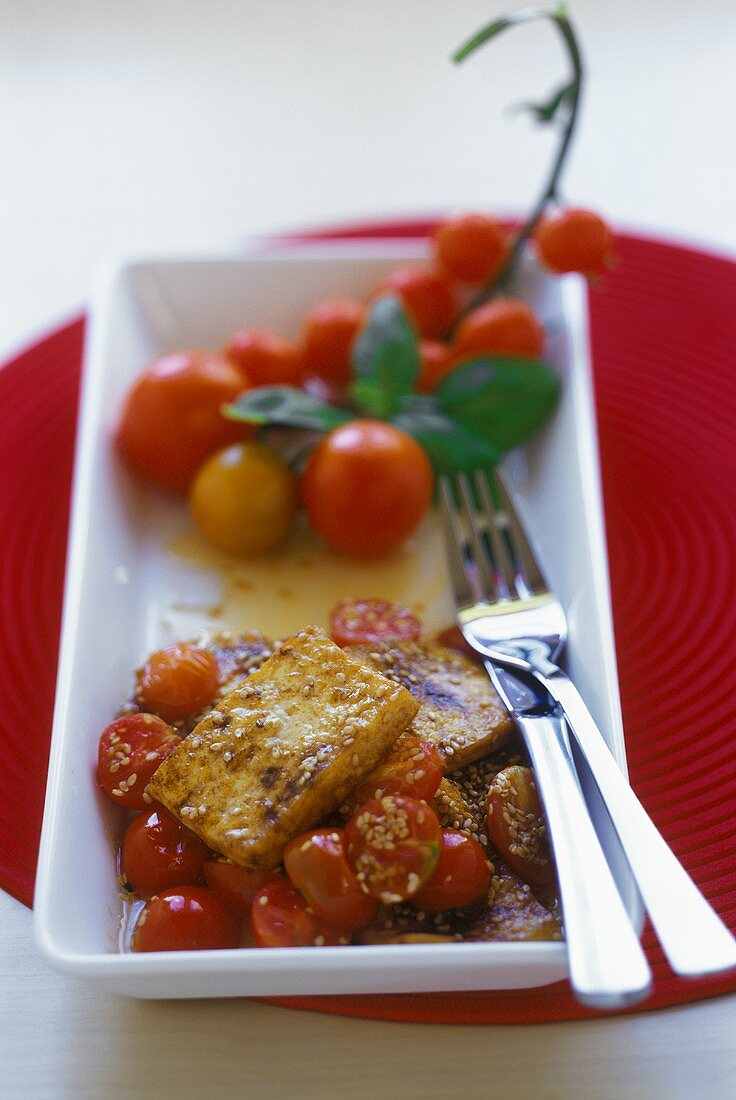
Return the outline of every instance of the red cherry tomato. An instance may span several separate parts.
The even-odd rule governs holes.
[[[197,883],[201,877],[203,864],[209,854],[208,846],[174,817],[161,808],[153,808],[141,814],[130,824],[123,837],[121,853],[121,873],[138,895],[151,894],[173,886]]]
[[[329,299],[316,305],[306,316],[303,329],[302,356],[302,372],[304,378],[317,377],[327,382],[337,384],[346,383],[352,378],[353,372],[351,357],[352,347],[365,319],[366,311],[364,306],[348,299]]]
[[[306,900],[293,884],[281,875],[280,881],[269,883],[259,890],[253,901],[251,919],[253,934],[256,944],[261,947],[284,947],[344,945],[350,943],[350,932],[336,928],[309,911]]]
[[[146,713],[136,713],[114,720],[103,732],[99,740],[97,777],[100,787],[117,805],[132,809],[144,809],[147,805],[144,795],[144,790],[155,770],[180,742],[180,738],[172,728],[158,716]]]
[[[489,789],[486,806],[488,832],[502,859],[534,888],[546,889],[553,885],[555,877],[554,867],[549,846],[543,810],[532,770],[522,765],[510,765],[496,774]]]
[[[452,357],[452,351],[446,344],[436,341],[422,340],[419,345],[420,357],[420,371],[416,386],[418,392],[427,394],[434,392],[440,383],[455,367],[455,363]]]
[[[441,830],[436,814],[425,802],[403,796],[387,795],[363,805],[347,823],[345,833],[348,859],[359,881],[365,884],[371,894],[387,905],[410,899],[431,878],[439,857]]]
[[[414,735],[404,733],[396,746],[376,769],[351,793],[346,802],[351,813],[368,801],[388,795],[399,795],[427,801],[433,798],[438,789],[445,770],[444,761],[437,746]]]
[[[370,557],[385,554],[399,547],[417,527],[430,505],[433,482],[432,468],[426,453],[414,439],[386,422],[371,420],[357,420],[333,429],[311,454],[301,484],[302,496],[310,524],[334,549],[358,557]]]
[[[316,916],[338,928],[351,930],[364,927],[372,921],[377,908],[377,901],[363,890],[346,858],[343,829],[319,829],[298,836],[287,845],[284,855],[284,865],[292,882],[301,893]]]
[[[246,328],[237,331],[232,335],[224,349],[226,357],[238,366],[242,372],[246,388],[275,385],[300,385],[302,378],[302,366],[299,350],[296,345],[277,334],[266,330]]]
[[[463,319],[457,329],[454,345],[456,355],[480,352],[497,355],[505,355],[523,358],[537,359],[541,356],[544,345],[544,330],[531,308],[521,300],[509,298],[495,298],[474,310]]]
[[[395,603],[379,599],[366,598],[362,599],[346,599],[337,603],[329,612],[329,631],[337,645],[366,644],[388,641],[416,641],[421,635],[421,622],[407,608]]]
[[[461,653],[477,661],[483,662],[483,657],[478,654],[465,639],[459,626],[449,626],[436,634],[436,641],[448,648]]]
[[[174,643],[151,655],[137,675],[137,698],[143,706],[171,722],[195,715],[213,701],[219,688],[220,676],[216,659],[210,651],[190,643]]]
[[[206,885],[220,897],[241,917],[249,917],[254,897],[264,885],[284,878],[281,874],[271,871],[247,871],[243,868],[220,858],[206,861],[203,868]]]
[[[613,256],[614,239],[611,230],[602,218],[595,213],[581,209],[563,209],[543,219],[533,235],[540,261],[553,273],[578,272],[589,277],[601,275],[610,267]]]
[[[138,919],[132,937],[131,945],[134,952],[225,949],[239,947],[242,935],[241,922],[225,903],[207,888],[193,886],[182,886],[160,893],[148,902]]]
[[[454,292],[449,281],[445,275],[428,267],[416,267],[408,266],[398,268],[389,273],[377,289],[379,293],[391,292],[399,296],[422,337],[429,339],[440,339],[452,325],[456,309]]]
[[[245,387],[242,375],[236,366],[221,356],[201,351],[183,351],[168,355],[154,362],[144,370],[129,390],[123,406],[117,437],[118,446],[126,461],[142,476],[163,487],[179,491],[186,491],[199,467],[210,454],[247,436],[243,426],[226,419],[221,414],[222,405],[232,401]]]
[[[510,250],[508,235],[500,223],[485,215],[471,213],[450,218],[439,225],[434,234],[435,251],[439,266],[456,279],[469,283],[484,283],[494,278],[507,258]]]
[[[443,829],[439,859],[435,871],[427,883],[412,899],[412,904],[418,909],[433,913],[472,905],[487,894],[491,882],[492,870],[485,852],[479,842],[467,834],[458,831]]]

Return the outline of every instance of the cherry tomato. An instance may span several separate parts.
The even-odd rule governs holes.
[[[500,223],[485,215],[471,213],[450,218],[439,225],[434,234],[435,252],[439,266],[456,279],[469,283],[484,283],[494,278],[507,258],[510,250],[508,235]]]
[[[452,358],[452,350],[445,344],[438,341],[421,340],[419,345],[420,357],[420,371],[416,386],[417,391],[425,394],[434,392],[440,383],[455,367],[455,363]]]
[[[221,415],[221,406],[233,400],[245,387],[243,378],[236,366],[221,356],[201,351],[183,351],[168,355],[154,362],[142,372],[129,391],[125,400],[117,435],[117,443],[126,461],[139,473],[154,483],[173,490],[186,491],[199,466],[213,452],[246,436],[243,427]]]
[[[197,836],[171,815],[161,808],[152,808],[135,818],[124,834],[121,851],[121,873],[137,894],[150,894],[173,886],[197,883],[201,877],[203,863],[210,853],[207,845]]]
[[[283,880],[283,875],[274,871],[249,871],[229,861],[218,858],[205,861],[203,868],[206,885],[229,905],[240,916],[249,918],[254,897],[262,887],[272,882]]]
[[[407,266],[393,269],[377,288],[379,293],[391,292],[399,296],[422,337],[426,339],[440,339],[450,327],[455,315],[455,297],[451,284],[445,275],[428,267]]]
[[[234,332],[223,350],[224,355],[241,369],[246,387],[254,387],[276,385],[300,385],[302,378],[302,367],[300,353],[296,345],[277,334],[266,330],[246,328]]]
[[[404,733],[395,747],[376,769],[367,776],[355,791],[351,792],[346,802],[351,813],[366,802],[388,795],[399,795],[427,801],[433,798],[438,789],[444,773],[444,760],[437,746],[412,734]]]
[[[199,530],[207,540],[224,550],[245,555],[257,555],[280,546],[290,533],[297,505],[297,482],[289,468],[277,453],[257,442],[234,445],[213,455],[201,468],[196,477],[189,498],[191,514]]]
[[[610,267],[613,255],[614,238],[610,228],[598,214],[582,209],[563,209],[543,219],[534,233],[534,239],[540,261],[553,273],[578,272],[589,277],[601,275]]]
[[[474,310],[462,320],[456,332],[454,348],[456,354],[483,352],[490,354],[535,359],[541,356],[544,345],[544,330],[531,308],[521,300],[509,298],[495,298]]]
[[[229,907],[211,891],[202,887],[187,885],[167,890],[153,897],[146,905],[136,923],[131,942],[132,949],[136,952],[225,949],[239,947],[242,935],[241,922]]]
[[[336,644],[340,646],[355,644],[368,644],[386,641],[416,641],[421,635],[421,622],[406,607],[389,601],[371,598],[341,600],[329,612],[329,631]]]
[[[336,550],[359,557],[370,557],[388,553],[400,546],[416,528],[428,509],[431,500],[433,480],[432,469],[427,455],[418,443],[405,433],[382,421],[357,420],[333,429],[315,449],[309,459],[302,482],[302,495],[309,520],[315,530]]]
[[[489,834],[501,857],[523,878],[532,886],[544,888],[554,884],[554,869],[548,844],[542,807],[531,769],[520,765],[511,765],[496,774],[490,788],[486,805]]]
[[[430,880],[439,859],[441,831],[436,814],[424,801],[395,795],[387,795],[363,804],[347,824],[345,830],[347,856],[358,880],[366,885],[370,894],[387,905],[410,899]]]
[[[216,658],[210,651],[191,643],[176,642],[152,654],[137,674],[136,697],[144,707],[168,721],[174,721],[196,715],[215,699],[219,686],[220,674]]]
[[[377,901],[363,890],[346,858],[344,832],[337,829],[319,829],[298,836],[287,845],[284,855],[284,865],[292,882],[301,893],[316,916],[338,928],[351,930],[363,927],[370,923],[377,909]]]
[[[100,787],[116,804],[131,809],[144,809],[147,805],[144,795],[145,788],[154,772],[162,762],[180,742],[180,738],[170,726],[158,716],[146,713],[136,713],[116,719],[103,732],[99,740],[97,777]]]
[[[436,636],[436,641],[448,648],[461,653],[477,661],[483,661],[483,659],[470,645],[465,639],[459,626],[450,626],[439,632]]]
[[[348,944],[351,940],[349,931],[336,928],[310,911],[305,899],[292,883],[283,876],[279,876],[279,881],[267,884],[259,890],[253,901],[251,913],[251,923],[256,944],[261,947],[331,946]]]
[[[302,336],[302,373],[305,378],[316,376],[328,382],[339,384],[348,382],[353,374],[351,357],[352,347],[365,320],[366,312],[365,307],[351,300],[337,298],[326,300],[316,305],[306,316]]]
[[[472,905],[487,894],[491,882],[492,870],[485,852],[479,842],[468,834],[453,830],[443,829],[439,859],[435,870],[429,881],[412,899],[412,904],[418,909],[433,913]]]

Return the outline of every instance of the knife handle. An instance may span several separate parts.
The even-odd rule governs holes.
[[[700,892],[668,846],[628,783],[613,757],[583,699],[567,675],[561,672],[552,676],[540,678],[550,693],[563,709],[569,726],[587,762],[614,825],[652,923],[671,966],[676,973],[693,978],[726,970],[736,967],[736,940]]]
[[[566,938],[571,984],[578,1000],[591,1007],[608,1010],[633,1004],[644,998],[650,988],[651,974],[645,957],[610,871],[588,812],[566,744],[567,731],[563,717],[536,717],[521,716],[515,719],[527,747],[544,807],[555,859]]]

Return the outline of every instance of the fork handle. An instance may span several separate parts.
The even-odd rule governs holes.
[[[550,693],[561,705],[573,734],[588,764],[615,827],[653,925],[672,969],[679,974],[690,977],[721,972],[736,967],[736,940],[697,888],[654,825],[617,765],[585,703],[570,679],[561,672],[552,676],[541,678]]]
[[[647,994],[651,980],[649,967],[613,879],[593,826],[566,746],[567,732],[563,717],[520,717],[516,720],[534,767],[553,846],[565,927],[571,984],[578,1000],[589,1006],[608,1010],[636,1003]]]

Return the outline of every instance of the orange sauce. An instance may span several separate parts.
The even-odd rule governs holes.
[[[396,552],[380,559],[362,560],[339,555],[320,543],[306,522],[299,522],[288,544],[279,550],[257,558],[240,558],[209,546],[193,528],[175,540],[168,549],[183,564],[217,579],[221,593],[215,602],[199,609],[202,628],[256,629],[275,637],[284,637],[309,624],[326,627],[329,610],[338,600],[348,597],[368,597],[389,599],[409,607],[420,619],[429,638],[454,620],[445,568],[442,536],[436,514],[430,514],[412,539]]]

